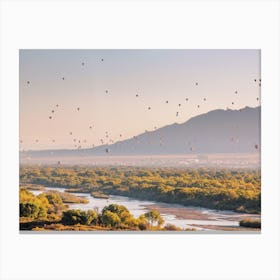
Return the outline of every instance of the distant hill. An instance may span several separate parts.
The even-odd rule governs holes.
[[[45,157],[54,153],[58,156],[77,156],[81,154],[92,155],[145,155],[190,154],[235,153],[252,153],[257,151],[260,147],[261,107],[251,108],[249,106],[239,110],[224,110],[220,109],[196,116],[181,124],[176,123],[162,127],[156,130],[141,134],[133,138],[117,142],[111,145],[104,145],[89,149],[73,150],[28,151],[20,154],[24,157],[30,156],[33,157]]]

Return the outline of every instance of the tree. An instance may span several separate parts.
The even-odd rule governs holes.
[[[117,225],[119,226],[128,227],[136,227],[137,225],[137,221],[125,206],[116,204],[110,204],[109,206],[105,206],[102,211],[102,216],[107,211],[108,211],[117,215],[120,221],[121,222]],[[107,218],[105,219],[107,223]]]
[[[82,213],[82,220],[83,224],[88,225],[94,224],[96,225],[98,221],[98,213],[96,211],[92,210],[88,210],[87,212]]]
[[[104,226],[107,226],[115,228],[121,225],[121,220],[117,214],[108,210],[104,210],[106,211],[102,211],[101,221]]]
[[[37,202],[23,202],[21,203],[20,204],[20,217],[26,217],[35,219],[38,218],[42,218],[46,217],[47,213],[45,208]]]
[[[148,221],[150,225],[150,227],[154,226],[155,222],[158,227],[159,227],[164,223],[164,219],[162,218],[160,214],[157,210],[154,209],[150,211],[144,214],[144,215]]]

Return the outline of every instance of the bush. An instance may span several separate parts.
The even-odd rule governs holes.
[[[174,226],[176,225],[171,224],[167,224],[164,226],[164,230],[171,231],[176,231],[183,230],[179,227]]]
[[[78,224],[87,225],[96,224],[98,220],[98,215],[96,211],[92,210],[84,211],[73,209],[72,210],[64,211],[63,213],[62,220],[61,220],[63,224],[68,225],[73,225]]]
[[[246,220],[241,220],[239,223],[239,225],[243,227],[256,228],[261,228],[261,222],[260,220],[248,219],[244,219]]]

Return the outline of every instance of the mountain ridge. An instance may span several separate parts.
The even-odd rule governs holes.
[[[164,155],[171,154],[224,153],[252,153],[259,149],[260,145],[260,129],[261,106],[255,107],[247,107],[236,110],[229,109],[225,110],[221,109],[217,109],[195,116],[180,124],[176,123],[166,125],[155,130],[142,133],[134,137],[120,141],[110,145],[103,145],[92,148],[78,149],[68,149],[44,150],[20,152],[21,156],[46,156],[54,154],[61,156],[74,156],[84,154],[95,156],[102,155],[146,155],[153,154]]]

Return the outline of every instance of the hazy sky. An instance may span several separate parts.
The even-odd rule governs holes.
[[[105,143],[130,138],[147,130],[152,130],[175,122],[182,123],[194,116],[216,109],[238,109],[246,106],[255,107],[259,105],[260,89],[258,80],[260,76],[260,50],[255,50],[19,50],[20,129],[20,150],[39,149],[73,148],[79,144],[83,148],[101,144],[101,138]]]

